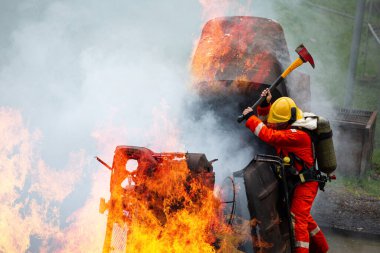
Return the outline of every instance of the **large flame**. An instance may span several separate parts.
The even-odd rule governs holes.
[[[190,171],[183,153],[165,153],[159,155],[158,162],[153,170],[146,158],[142,159],[137,171],[132,177],[134,182],[129,185],[122,187],[118,184],[123,180],[117,179],[117,170],[113,174],[111,199],[108,204],[109,208],[108,221],[111,226],[112,235],[108,234],[109,246],[105,247],[118,251],[137,252],[231,252],[236,251],[236,242],[230,239],[234,235],[231,227],[226,224],[222,215],[222,205],[220,200],[215,196],[212,188],[207,182],[207,173],[195,173]],[[125,169],[126,162],[125,157],[115,155],[114,170]],[[121,172],[122,178],[128,177],[125,172]]]
[[[214,223],[219,220],[217,213],[217,202],[213,195],[212,191],[207,188],[195,180],[189,183],[188,190],[186,188],[186,180],[189,174],[187,167],[186,162],[183,160],[171,164],[164,162],[153,178],[146,178],[144,183],[147,187],[147,191],[153,193],[157,194],[157,206],[151,207],[149,202],[137,202],[137,214],[133,215],[128,238],[128,248],[133,252],[213,252],[212,244],[217,240],[212,233]],[[138,208],[142,210],[142,216],[140,216]]]
[[[40,252],[49,251],[49,241],[57,240],[61,232],[60,223],[60,206],[66,197],[71,193],[81,174],[85,162],[83,151],[72,155],[69,163],[64,170],[56,170],[49,167],[40,157],[37,146],[38,141],[41,137],[41,133],[37,131],[32,132],[26,128],[20,112],[16,110],[2,107],[0,111],[0,131],[1,135],[0,148],[0,172],[2,180],[0,186],[0,229],[1,233],[0,242],[0,252],[26,252],[31,250],[31,240],[40,241],[38,248]]]
[[[90,177],[92,185],[90,194],[87,198],[84,205],[69,216],[67,220],[62,221],[60,207],[83,178],[84,169],[90,163],[84,151],[73,153],[68,164],[61,170],[49,167],[38,152],[38,142],[41,138],[42,133],[28,129],[22,119],[20,112],[7,108],[0,108],[0,172],[2,176],[0,187],[0,230],[2,234],[0,238],[0,252],[26,252],[31,250],[33,238],[40,243],[33,249],[42,252],[101,252],[106,226],[106,216],[98,213],[99,197],[107,195],[109,174],[107,170],[99,171]],[[131,212],[127,228],[120,225],[120,230],[127,231],[125,240],[131,252],[236,252],[236,238],[231,228],[224,223],[221,214],[222,205],[211,189],[205,186],[202,181],[195,178],[188,180],[190,173],[185,161],[181,159],[175,162],[164,162],[156,172],[154,177],[142,178],[148,192],[158,195],[157,205],[154,209],[144,194],[129,195],[129,203],[135,205],[136,209]],[[173,127],[165,126],[169,133],[163,137],[160,126],[156,125],[157,129],[149,132],[156,137],[151,147],[166,146],[172,149],[178,148],[178,141],[173,136]],[[102,131],[95,132],[94,137],[103,138],[99,145],[107,145],[106,150],[101,153],[105,154],[126,139],[110,137],[115,132],[121,132],[116,126],[114,132],[110,130],[110,136],[105,137]],[[228,55],[229,49],[225,47],[219,47],[215,50],[227,50],[221,55]],[[227,45],[230,41],[228,37],[221,41]],[[223,30],[215,30],[224,38]],[[68,223],[67,227],[62,227],[62,223]],[[224,72],[226,67],[221,64],[221,68]],[[205,68],[213,70],[213,66]],[[156,122],[163,122],[160,118]],[[178,150],[183,150],[182,145]]]

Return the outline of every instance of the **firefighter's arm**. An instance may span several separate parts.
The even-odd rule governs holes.
[[[266,98],[257,108],[257,114],[259,118],[263,121],[266,121],[270,110],[271,104],[270,102],[272,98],[272,95],[269,89],[269,88],[265,89],[264,89],[261,94],[261,97],[266,97]]]
[[[262,102],[260,106],[262,107],[266,107],[271,104],[270,103],[270,102],[272,98],[272,95],[269,88],[267,88],[263,90],[261,94],[261,97],[266,97],[266,99]]]
[[[263,121],[266,121],[267,117],[268,113],[269,115],[270,106],[271,106],[270,102],[272,98],[271,92],[270,92],[269,88],[265,89],[264,89],[261,94],[261,97],[266,97],[266,98],[257,108],[257,114],[259,118]],[[254,115],[254,112],[252,108],[251,107],[247,107],[242,114],[247,117],[246,118],[247,120],[250,116]]]
[[[278,146],[296,146],[301,145],[307,141],[307,134],[302,131],[299,131],[295,129],[280,130],[276,130],[269,128],[256,116],[252,115],[249,118],[246,123],[246,127],[250,129],[255,135],[265,142],[271,145]]]

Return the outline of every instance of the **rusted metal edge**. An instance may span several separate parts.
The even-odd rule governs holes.
[[[369,129],[373,126],[377,116],[377,111],[373,111],[373,112],[369,119],[367,123],[366,128]]]

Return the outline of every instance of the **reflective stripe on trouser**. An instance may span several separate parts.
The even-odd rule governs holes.
[[[309,233],[311,237],[315,236],[320,230],[319,226],[315,227],[317,228],[312,229]]]
[[[311,207],[317,193],[318,189],[318,182],[308,182],[296,186],[292,199],[291,210],[294,227],[296,246],[295,253],[305,253],[309,252],[309,246],[310,248],[310,252],[314,252],[321,253],[327,252],[328,246],[325,238],[322,232],[320,231],[318,226],[310,214]],[[311,250],[313,247],[313,251]]]
[[[300,241],[296,241],[295,244],[296,247],[304,248],[308,250],[309,248],[309,242]]]
[[[324,235],[314,220],[314,225],[313,223],[309,223],[309,227],[308,228],[310,236],[310,253],[324,253],[328,251],[328,244]]]

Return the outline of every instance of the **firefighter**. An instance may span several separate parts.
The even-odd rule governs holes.
[[[248,107],[242,112],[246,117],[246,127],[262,140],[275,148],[278,155],[282,157],[296,157],[293,162],[293,166],[297,175],[302,171],[314,169],[315,163],[312,140],[308,133],[298,128],[292,128],[292,124],[296,122],[301,122],[303,118],[303,113],[291,98],[287,97],[282,97],[278,99],[271,105],[270,103],[272,96],[269,89],[265,89],[260,95],[267,98],[262,103],[257,109],[257,113],[258,117],[255,116],[252,108]],[[310,213],[313,203],[318,191],[318,181],[309,181],[307,182],[297,182],[294,189],[292,191],[292,195],[290,208],[295,236],[295,252],[300,253],[309,252],[323,253],[328,251],[328,245],[325,237]]]

